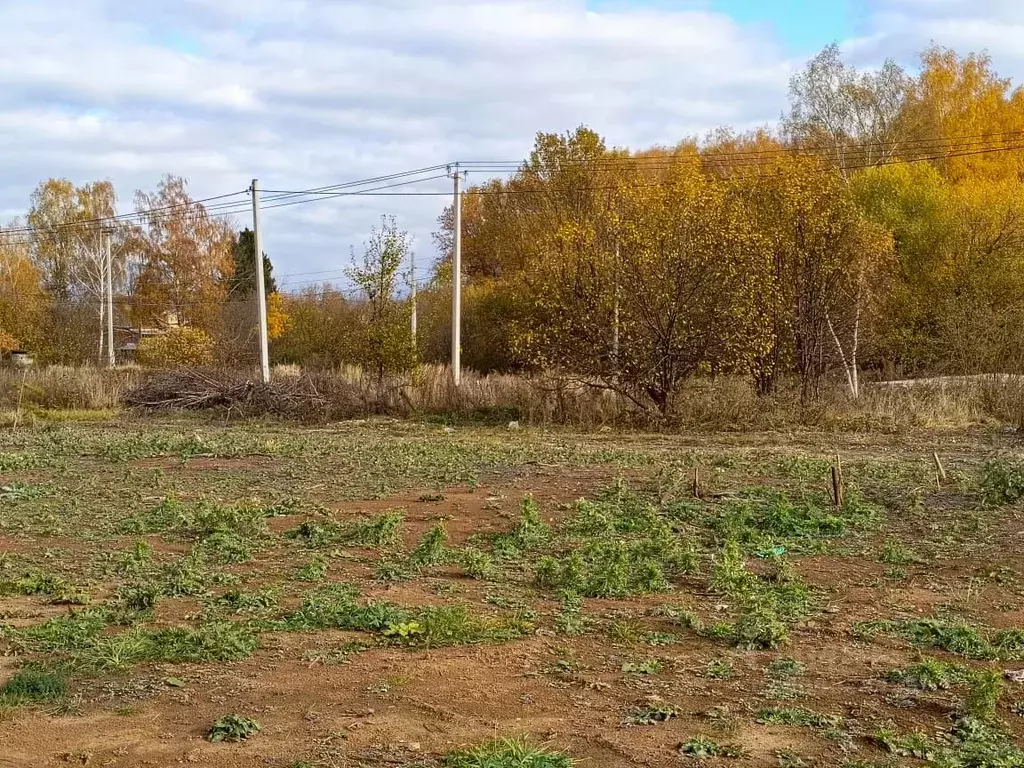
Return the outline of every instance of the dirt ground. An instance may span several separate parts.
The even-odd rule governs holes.
[[[68,692],[51,700],[0,706],[0,766],[436,766],[458,749],[520,735],[590,766],[813,766],[929,764],[886,748],[877,731],[948,733],[970,695],[968,687],[924,691],[889,681],[888,674],[927,657],[1002,673],[1024,668],[1017,657],[973,658],[887,631],[864,632],[870,622],[943,618],[993,632],[1024,627],[1023,506],[987,503],[981,484],[986,461],[1020,461],[1017,436],[996,430],[878,434],[614,435],[373,422],[312,429],[271,424],[214,426],[183,420],[127,421],[24,430],[0,437],[0,682],[24,668],[52,670],[68,682]],[[581,598],[581,629],[566,631],[564,594],[538,580],[538,560],[545,554],[562,563],[573,550],[546,545],[496,563],[495,572],[474,579],[454,554],[392,580],[381,579],[381,563],[405,563],[439,522],[444,522],[446,552],[483,551],[518,524],[524,498],[532,497],[553,537],[573,520],[580,498],[599,499],[612,487],[627,487],[659,514],[676,502],[690,510],[672,534],[692,542],[696,566],[654,592]],[[157,630],[222,620],[251,627],[259,647],[237,660],[190,662],[94,659],[74,637],[47,648],[29,630],[46,622],[122,601],[126,585],[152,581],[202,547],[202,535],[169,522],[163,531],[125,525],[172,498],[184,509],[203,501],[224,507],[247,502],[273,508],[244,562],[202,561],[202,586],[189,595],[164,592],[129,626]],[[777,647],[744,647],[707,627],[737,619],[737,598],[719,590],[711,577],[728,539],[716,523],[754,487],[828,501],[830,470],[839,454],[845,487],[876,511],[870,521],[835,534],[778,536],[778,553],[813,596],[813,607],[791,621]],[[307,592],[335,583],[358,588],[360,604],[389,603],[415,611],[427,606],[463,606],[474,616],[523,619],[515,638],[430,644],[397,642],[394,630],[296,629],[273,624],[299,609]],[[380,546],[334,540],[318,546],[291,533],[310,520],[339,531],[394,509],[405,515],[397,539]],[[1024,684],[1004,681],[996,714],[1011,743],[1024,736]],[[210,725],[230,712],[257,720],[262,731],[241,743],[210,743]],[[224,609],[225,594],[268,591],[274,596],[249,613]],[[742,552],[755,579],[774,568],[759,538]],[[799,710],[828,719],[796,725],[772,722],[764,711]],[[739,756],[692,754],[696,738],[739,747]],[[673,709],[665,722],[637,723],[636,711],[665,703]],[[669,607],[684,607],[701,617],[706,631],[687,626]],[[142,548],[147,564],[130,572],[125,553]],[[309,563],[325,565],[321,577],[296,575]],[[113,620],[97,637],[127,631]],[[693,498],[693,468],[700,476],[699,500]],[[939,478],[933,454],[940,455],[946,479]]]

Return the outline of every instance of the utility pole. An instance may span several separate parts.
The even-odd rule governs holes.
[[[251,188],[253,211],[253,223],[256,272],[259,333],[259,345],[261,381],[265,384],[269,384],[270,380],[266,297],[265,277],[263,263],[263,254],[260,223],[260,204],[258,179],[253,179]]]
[[[112,278],[112,254],[111,231],[107,228],[104,232],[105,246],[105,270],[106,316],[106,339],[107,363],[110,368],[116,367],[116,359],[114,339],[113,299]]]
[[[454,176],[454,239],[452,273],[452,335],[451,366],[454,385],[459,386],[461,382],[461,259],[462,235],[461,176],[458,164],[456,162]]]
[[[417,284],[415,265],[415,254],[410,249],[410,269],[411,311],[411,335],[414,348],[417,348],[418,334]]]

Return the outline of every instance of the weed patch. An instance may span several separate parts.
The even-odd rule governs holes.
[[[232,714],[220,718],[211,726],[207,733],[207,739],[211,742],[241,742],[254,736],[262,730],[255,720],[236,714]]]
[[[542,748],[531,746],[526,740],[512,739],[493,742],[483,746],[463,751],[454,752],[444,758],[443,763],[444,768],[571,768],[574,763],[568,756]]]
[[[967,683],[971,678],[971,671],[962,665],[946,663],[936,659],[927,659],[905,668],[893,670],[886,675],[888,681],[925,691],[933,691],[944,690]]]
[[[940,619],[879,621],[862,624],[857,629],[858,633],[867,636],[883,632],[903,638],[919,647],[943,650],[972,660],[990,660],[1013,661],[1024,659],[1024,630],[994,630],[979,628],[963,622]]]
[[[992,460],[984,464],[980,484],[985,501],[992,505],[1005,505],[1014,503],[1024,498],[1024,463],[1014,462],[1007,460]]]
[[[67,693],[67,684],[64,678],[52,672],[28,668],[19,670],[0,687],[0,707],[7,706],[17,706],[50,702],[61,698]]]

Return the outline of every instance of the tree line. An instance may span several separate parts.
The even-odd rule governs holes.
[[[612,387],[642,403],[667,409],[681,382],[689,377],[730,373],[748,375],[762,394],[774,391],[785,376],[798,378],[804,398],[813,398],[832,373],[856,397],[862,375],[902,376],[1020,370],[1024,347],[1024,91],[994,73],[989,58],[934,47],[924,51],[916,77],[892,63],[864,72],[845,63],[834,45],[817,56],[791,82],[789,111],[776,129],[739,135],[723,129],[702,140],[632,152],[611,148],[587,127],[564,135],[540,134],[529,158],[513,175],[470,189],[463,207],[463,259],[467,275],[464,359],[475,369],[554,368]],[[441,219],[438,243],[443,253],[450,250],[454,223],[449,210]],[[442,263],[435,276],[439,294],[450,277]]]
[[[929,47],[913,75],[891,62],[871,71],[854,68],[831,45],[792,79],[788,111],[777,126],[743,134],[724,129],[671,146],[632,150],[612,147],[586,126],[564,134],[539,134],[529,158],[506,174],[466,189],[463,206],[463,361],[478,371],[555,371],[615,390],[643,407],[669,410],[682,382],[695,376],[744,375],[765,395],[794,379],[807,400],[835,378],[856,398],[863,377],[1018,371],[1024,358],[1024,91],[996,74],[988,57]],[[313,367],[359,364],[381,376],[448,359],[453,211],[441,215],[435,238],[440,257],[418,295],[419,334],[413,340],[407,266],[410,238],[387,216],[346,272],[359,296],[324,284],[292,295],[270,292],[273,359]],[[188,328],[204,333],[203,360],[248,365],[252,356],[254,255],[251,233],[239,232],[190,199],[183,180],[168,176],[152,194],[136,193],[137,222],[114,228],[119,311],[137,325],[173,311]],[[75,313],[96,313],[101,271],[101,235],[96,228],[61,225],[113,216],[115,198],[108,181],[77,187],[54,179],[36,189],[25,223],[33,229],[22,241],[0,237],[0,346],[23,343],[48,360],[74,362],[94,357],[99,338],[74,335],[99,324],[74,321]]]

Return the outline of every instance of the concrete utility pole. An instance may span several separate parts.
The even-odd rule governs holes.
[[[415,256],[414,252],[410,251],[410,274],[411,306],[411,335],[414,348],[417,344],[418,336],[417,281],[415,266]]]
[[[113,294],[112,281],[112,247],[110,230],[104,230],[105,246],[105,295],[106,303],[106,341],[107,363],[110,368],[116,367],[116,358],[114,338]]]
[[[454,239],[452,273],[452,334],[451,367],[454,384],[458,386],[461,382],[461,259],[462,237],[461,176],[458,164],[454,165]]]
[[[260,204],[258,179],[253,179],[251,188],[253,211],[253,222],[258,312],[260,368],[261,380],[264,384],[269,384],[270,378],[266,294],[262,244],[260,224]]]

